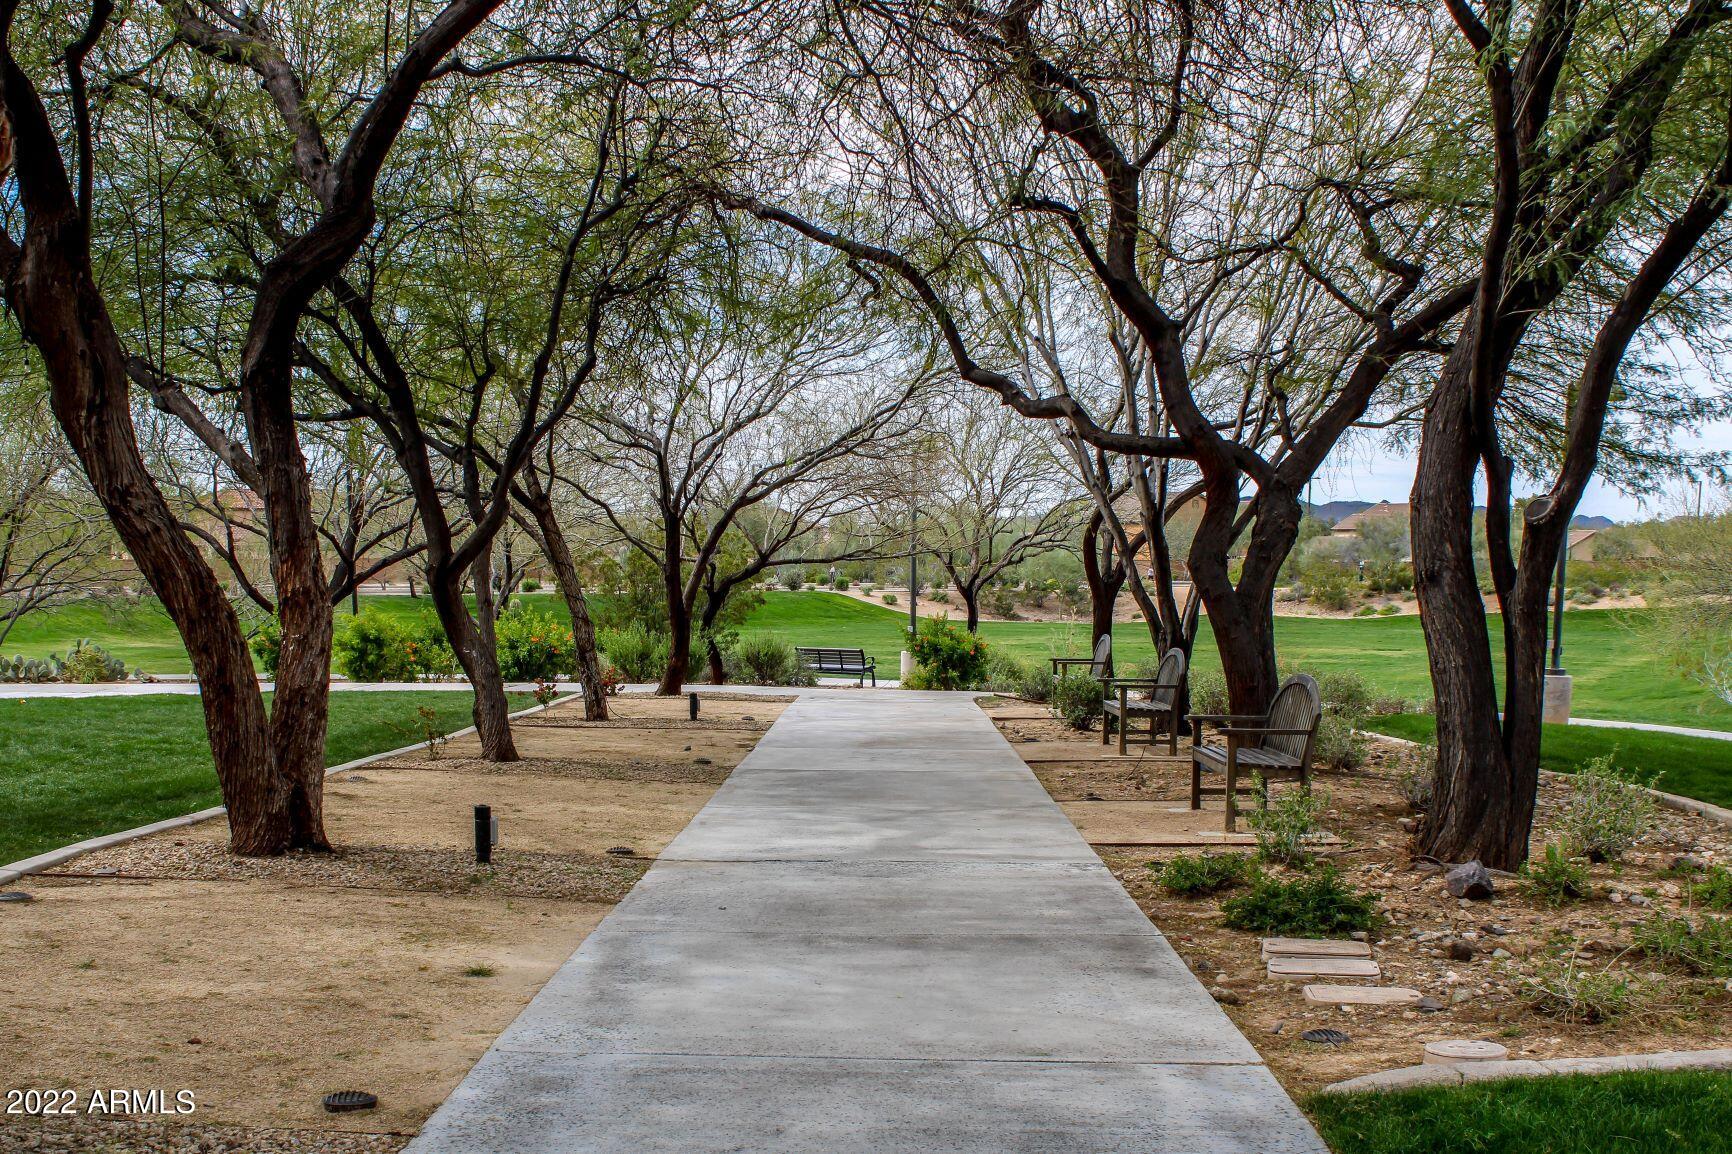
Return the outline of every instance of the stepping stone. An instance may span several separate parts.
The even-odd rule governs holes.
[[[1269,960],[1267,968],[1268,977],[1300,981],[1319,978],[1379,979],[1382,971],[1376,961],[1365,958],[1275,957]]]
[[[1302,993],[1307,1004],[1321,1005],[1403,1006],[1416,1004],[1421,998],[1419,991],[1407,988],[1339,985],[1310,984],[1303,987]]]
[[[1452,1065],[1505,1060],[1509,1054],[1507,1048],[1495,1042],[1475,1040],[1441,1040],[1428,1043],[1424,1046],[1423,1065]]]
[[[1370,945],[1366,941],[1286,938],[1264,938],[1262,942],[1262,960],[1267,961],[1274,957],[1331,957],[1368,958],[1372,956]]]

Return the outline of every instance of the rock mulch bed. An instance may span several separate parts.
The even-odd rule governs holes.
[[[544,898],[574,901],[618,903],[648,868],[646,863],[627,858],[513,851],[487,866],[477,865],[471,852],[423,847],[381,846],[343,846],[330,853],[297,852],[275,858],[240,858],[229,853],[224,845],[207,841],[158,837],[100,851],[79,859],[71,872],[133,878],[225,881],[250,880],[309,886]]]
[[[727,765],[637,757],[599,761],[587,759],[543,757],[512,763],[498,763],[479,758],[449,757],[431,759],[409,756],[377,764],[377,768],[451,771],[479,777],[506,777],[526,774],[581,780],[708,784],[721,784],[732,771]],[[347,779],[340,775],[334,781],[341,782]]]
[[[1644,956],[1633,944],[1634,928],[1656,913],[1702,915],[1689,901],[1689,879],[1671,867],[1682,857],[1695,866],[1732,865],[1732,830],[1696,816],[1660,809],[1653,829],[1621,863],[1590,866],[1592,898],[1556,908],[1543,904],[1513,875],[1492,875],[1493,896],[1483,901],[1451,896],[1442,865],[1415,857],[1402,779],[1416,764],[1416,750],[1374,741],[1360,770],[1318,774],[1315,787],[1328,801],[1320,825],[1339,841],[1317,853],[1320,864],[1336,868],[1350,887],[1378,895],[1383,925],[1370,937],[1380,973],[1374,984],[1418,990],[1422,1002],[1384,1007],[1307,1003],[1301,981],[1272,980],[1260,955],[1258,935],[1225,928],[1220,905],[1243,889],[1194,898],[1177,897],[1158,886],[1158,872],[1176,851],[1097,846],[1097,851],[1292,1091],[1305,1093],[1346,1077],[1417,1064],[1425,1043],[1442,1038],[1480,1038],[1508,1045],[1512,1059],[1527,1060],[1714,1047],[1732,1034],[1732,993],[1725,982],[1698,977]],[[1145,757],[1116,762],[1032,766],[1057,801],[1172,800],[1186,795],[1185,761]],[[1542,1015],[1536,984],[1570,969],[1627,983],[1631,993],[1622,1012],[1603,1022]],[[1074,733],[1055,720],[1017,718],[999,723],[1020,753],[1037,741],[1043,760],[1061,740],[1092,756],[1099,749],[1099,733]],[[1570,778],[1542,778],[1533,844],[1536,855],[1553,839],[1572,790]],[[1316,1045],[1300,1039],[1304,1030],[1333,1027],[1350,1035],[1345,1045]],[[1264,867],[1273,876],[1294,876],[1283,867]]]
[[[0,1128],[0,1154],[395,1154],[406,1147],[411,1138],[400,1135],[349,1133],[321,1130],[272,1129],[180,1122],[169,1123],[103,1119],[81,1116],[49,1120],[25,1119]]]

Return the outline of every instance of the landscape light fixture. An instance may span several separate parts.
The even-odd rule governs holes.
[[[694,721],[698,719],[700,706],[698,693],[694,691],[689,693],[689,718]]]
[[[489,805],[475,805],[473,809],[475,856],[478,864],[490,864],[493,849],[498,842],[498,825]]]

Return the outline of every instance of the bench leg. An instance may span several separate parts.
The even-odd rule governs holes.
[[[1191,784],[1190,809],[1194,811],[1201,809],[1201,767],[1199,761],[1193,756],[1191,767]]]
[[[1117,753],[1121,756],[1127,755],[1127,732],[1129,728],[1130,716],[1122,713],[1119,719]]]
[[[1176,757],[1178,744],[1178,718],[1176,704],[1173,709],[1169,711],[1169,756]]]
[[[1102,719],[1102,736],[1101,743],[1103,746],[1109,743],[1112,730],[1112,714],[1103,710]]]
[[[1230,751],[1226,769],[1226,781],[1224,831],[1231,834],[1236,831],[1237,797],[1237,769],[1236,758]]]

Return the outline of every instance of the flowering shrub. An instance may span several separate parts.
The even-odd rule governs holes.
[[[520,603],[498,618],[496,629],[499,662],[504,680],[517,682],[551,680],[571,671],[575,656],[575,647],[570,629],[561,623],[552,615]]]
[[[409,646],[410,639],[407,630],[395,619],[374,609],[368,609],[355,616],[343,619],[333,635],[333,661],[339,671],[352,680],[366,682],[407,681],[416,679],[416,670]]]
[[[936,616],[924,622],[912,644],[912,653],[916,662],[915,688],[950,690],[977,688],[984,682],[987,672],[987,644],[977,636]]]
[[[413,626],[406,627],[405,654],[417,679],[439,680],[453,678],[458,672],[457,657],[435,611],[425,609]]]

